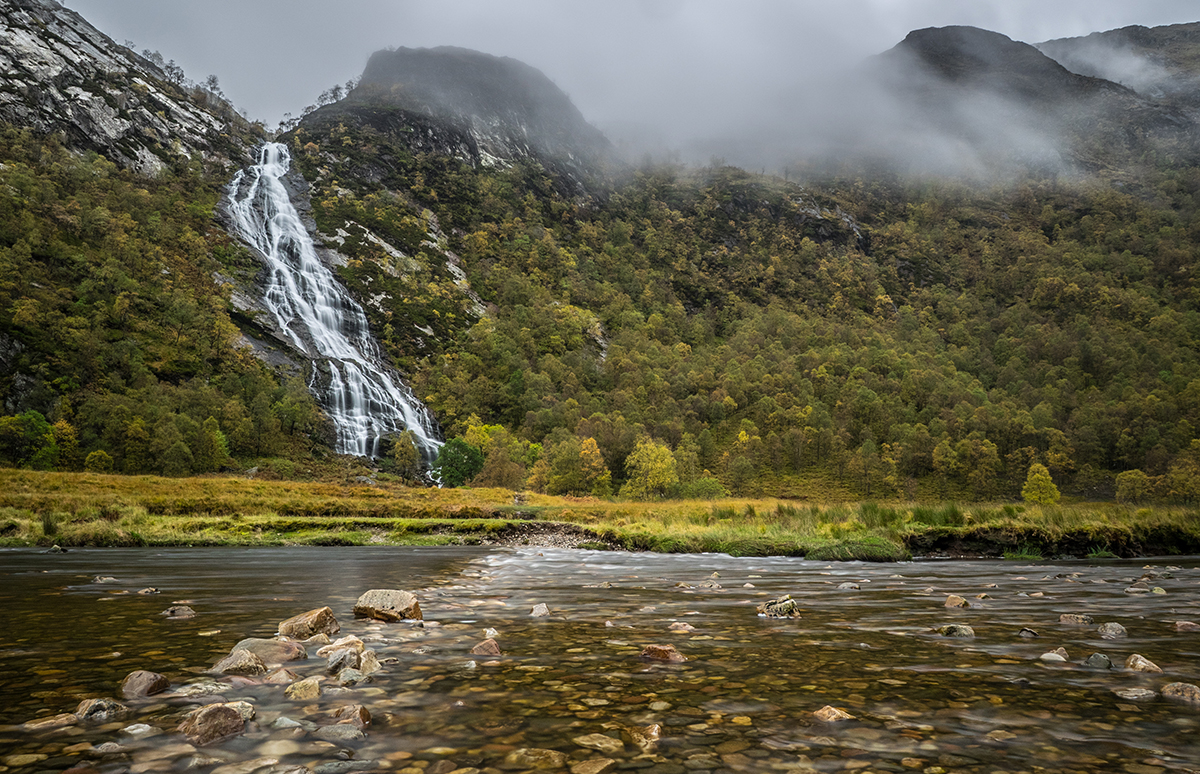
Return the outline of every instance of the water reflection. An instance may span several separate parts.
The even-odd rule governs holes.
[[[237,680],[217,688],[225,699],[250,701],[258,713],[245,735],[211,747],[193,749],[174,729],[188,706],[181,700],[155,699],[118,722],[33,733],[14,725],[0,730],[0,752],[14,770],[61,770],[81,763],[136,772],[201,770],[234,765],[225,774],[304,766],[318,774],[390,769],[409,774],[447,774],[458,769],[576,768],[576,774],[601,774],[606,767],[675,774],[691,771],[1126,771],[1136,774],[1190,770],[1200,758],[1200,708],[1161,699],[1124,699],[1113,691],[1137,688],[1159,691],[1169,682],[1200,683],[1200,633],[1176,632],[1175,621],[1200,620],[1198,561],[1086,563],[934,562],[895,565],[823,564],[791,559],[673,556],[551,550],[293,548],[147,551],[82,551],[60,556],[0,551],[3,611],[0,724],[72,711],[80,698],[115,695],[121,677],[139,667],[165,673],[175,685],[213,679],[201,673],[244,637],[272,635],[279,620],[312,607],[333,606],[345,633],[360,636],[388,664],[367,683],[343,690],[327,677],[320,699],[298,702],[284,698],[282,687]],[[429,624],[424,628],[352,620],[349,610],[362,590],[384,587],[415,590]],[[335,707],[364,704],[374,718],[363,739],[330,743],[314,735]],[[756,604],[789,593],[801,607],[800,619],[760,619]],[[645,645],[669,643],[689,657],[682,665],[640,660]],[[196,619],[169,622],[157,614],[171,603],[185,601],[198,611]],[[1163,674],[1138,673],[1120,667],[1135,652],[1161,666]],[[504,654],[496,658],[470,655],[492,628]],[[843,709],[856,719],[826,724],[812,714],[826,704]],[[946,622],[972,626],[974,638],[946,638],[932,630]],[[323,658],[288,664],[301,677],[325,674]],[[1123,624],[1127,637],[1105,641],[1096,628],[1107,621]],[[1080,665],[1093,651],[1110,655],[1116,670]],[[1059,623],[1063,613],[1093,616],[1091,626]],[[121,730],[137,722],[151,726],[151,736],[133,737]],[[1039,656],[1062,646],[1066,662],[1043,662]],[[972,607],[945,608],[949,594],[961,595]],[[547,618],[528,615],[538,602],[551,608]],[[1145,592],[1127,590],[1145,576]],[[657,723],[659,739],[643,736]]]

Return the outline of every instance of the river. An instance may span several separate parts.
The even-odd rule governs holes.
[[[1037,562],[953,561],[881,565],[707,555],[662,555],[538,548],[79,549],[63,555],[0,549],[0,770],[26,773],[88,766],[103,774],[194,771],[217,774],[309,770],[317,774],[388,770],[412,774],[531,769],[527,747],[563,753],[540,760],[549,770],[687,772],[1130,772],[1196,771],[1200,764],[1200,705],[1115,694],[1137,688],[1158,692],[1169,682],[1200,683],[1200,633],[1176,630],[1176,621],[1200,621],[1200,559]],[[358,635],[386,664],[367,682],[341,689],[316,656],[286,665],[301,677],[325,676],[320,699],[291,702],[280,687],[237,678],[218,688],[227,701],[249,701],[257,714],[243,735],[196,749],[174,728],[200,698],[175,698],[180,687],[215,680],[204,672],[243,637],[270,637],[282,619],[325,604],[333,608],[344,634]],[[128,703],[132,713],[113,722],[32,731],[23,722],[73,711],[82,698],[119,697],[119,681],[136,668],[161,672],[173,683],[169,693]],[[353,619],[354,600],[369,588],[404,588],[419,596],[426,626]],[[363,739],[330,743],[314,734],[338,705],[363,704],[373,717]],[[755,606],[785,593],[798,602],[801,618],[773,619],[756,616]],[[638,657],[649,644],[673,644],[688,660],[672,665]],[[493,629],[503,655],[491,659],[469,653]],[[1160,666],[1162,674],[1126,670],[1125,659],[1136,652]],[[948,622],[972,626],[974,638],[943,637],[934,630]],[[196,618],[171,621],[159,613],[178,602],[194,607]],[[812,714],[829,704],[854,717],[825,723]],[[1128,636],[1102,640],[1098,625],[1120,622]],[[1112,670],[1082,665],[1095,651],[1111,657]],[[1093,625],[1059,623],[1062,613],[1090,614]],[[1165,593],[1125,591],[1142,577]],[[660,739],[650,744],[636,732],[658,724]],[[971,608],[945,608],[950,593],[964,597]],[[1066,661],[1046,662],[1039,657],[1062,646]],[[530,617],[537,603],[548,605],[550,616]]]

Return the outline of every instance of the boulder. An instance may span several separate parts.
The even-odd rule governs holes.
[[[236,711],[243,720],[248,721],[253,720],[256,715],[256,711],[253,705],[245,701],[225,702],[223,705]]]
[[[961,638],[973,638],[975,634],[971,626],[960,624],[948,624],[940,627],[936,630],[939,634],[946,637]]]
[[[126,699],[132,699],[155,695],[164,691],[170,686],[169,680],[161,674],[143,670],[136,670],[125,677],[121,684],[121,696]]]
[[[203,746],[241,734],[245,728],[245,720],[237,710],[224,704],[211,704],[200,708],[188,714],[179,726],[177,730],[185,734],[191,743],[198,746]]]
[[[318,678],[314,677],[292,683],[285,690],[285,696],[290,699],[300,701],[305,701],[314,699],[320,697],[321,691]]]
[[[673,645],[648,645],[641,652],[640,657],[649,660],[673,663],[681,663],[687,660],[685,656],[678,651]]]
[[[298,679],[298,675],[290,670],[283,668],[279,668],[268,674],[263,680],[264,684],[277,685],[290,685]]]
[[[1125,660],[1125,667],[1133,671],[1152,673],[1162,673],[1163,670],[1149,660],[1139,654],[1132,654]]]
[[[470,652],[472,655],[495,656],[501,656],[501,651],[495,639],[488,638],[473,647]]]
[[[1040,660],[1052,663],[1065,663],[1068,659],[1068,655],[1065,649],[1060,647],[1052,651],[1044,653],[1039,657]]]
[[[240,641],[231,649],[231,653],[237,650],[247,650],[260,658],[265,664],[276,665],[291,661],[307,659],[307,652],[302,644],[285,640],[254,638],[248,638]]]
[[[167,608],[159,614],[165,616],[170,620],[187,620],[195,617],[196,613],[192,608],[186,605],[178,605]]]
[[[558,751],[539,748],[520,748],[509,753],[503,762],[508,766],[523,769],[560,769],[564,767],[568,759],[567,755]]]
[[[360,663],[360,654],[354,650],[349,648],[344,648],[335,651],[328,656],[327,671],[331,674],[337,674],[346,669],[357,669]]]
[[[1059,619],[1060,623],[1081,625],[1091,625],[1094,621],[1092,616],[1084,614],[1073,614],[1065,613],[1060,615]]]
[[[305,640],[318,634],[332,635],[340,632],[340,626],[330,607],[326,606],[299,614],[280,623],[278,631],[282,635],[299,640]]]
[[[550,612],[547,606],[543,603],[539,603],[532,608],[530,614],[531,617],[545,617],[550,615]]]
[[[1113,622],[1108,622],[1100,625],[1098,632],[1101,638],[1106,639],[1117,639],[1127,637],[1127,631],[1121,624]]]
[[[360,596],[353,609],[355,617],[370,618],[387,622],[395,622],[403,620],[419,620],[423,618],[416,596],[408,592],[389,589],[371,589]]]
[[[1200,632],[1200,624],[1189,621],[1179,621],[1175,623],[1175,631],[1184,632]]]
[[[360,662],[358,668],[364,675],[370,675],[378,671],[382,668],[379,660],[374,650],[365,650],[360,657]]]
[[[361,682],[368,680],[367,676],[356,668],[344,668],[336,674],[340,685],[348,687],[356,685]]]
[[[1196,706],[1200,706],[1200,687],[1193,684],[1189,684],[1180,682],[1176,682],[1165,685],[1161,690],[1161,695],[1165,698],[1190,704]]]
[[[256,655],[250,651],[243,649],[236,649],[230,654],[216,663],[210,671],[214,673],[232,675],[253,676],[265,674],[267,670],[265,663]]]
[[[1113,665],[1110,658],[1106,655],[1101,653],[1093,653],[1085,660],[1084,665],[1089,667],[1103,669],[1112,669]]]
[[[834,707],[829,704],[813,712],[814,717],[824,722],[835,722],[854,719],[854,716],[840,709]]]
[[[123,716],[130,711],[128,707],[112,699],[106,698],[88,699],[81,702],[77,707],[74,713],[80,721],[105,722]]]
[[[758,615],[770,618],[796,618],[800,617],[800,611],[795,601],[788,594],[775,599],[769,600],[757,606],[756,609]]]
[[[951,608],[969,608],[970,604],[966,599],[958,595],[950,594],[952,595],[948,595],[944,603],[944,607]]]

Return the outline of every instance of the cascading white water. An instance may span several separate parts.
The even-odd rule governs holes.
[[[229,210],[237,234],[266,258],[271,269],[264,300],[280,328],[300,352],[305,353],[314,363],[311,385],[337,429],[337,451],[348,454],[377,457],[381,438],[406,429],[413,431],[420,454],[431,462],[441,445],[430,412],[408,389],[388,372],[379,346],[370,333],[363,309],[318,258],[312,241],[281,180],[290,168],[290,155],[285,145],[270,142],[261,147],[259,164],[237,173],[228,188]]]

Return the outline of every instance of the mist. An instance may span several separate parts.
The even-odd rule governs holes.
[[[1025,156],[1051,162],[1062,154],[1056,138],[1016,115],[1009,105],[983,100],[955,118],[956,131],[946,134],[928,124],[893,92],[862,77],[864,62],[898,44],[910,30],[931,26],[974,25],[1029,42],[1079,35],[1132,24],[1156,25],[1194,21],[1198,13],[1190,0],[990,0],[844,0],[759,0],[735,5],[712,0],[616,0],[604,4],[529,0],[500,4],[486,1],[366,0],[336,6],[312,0],[186,3],[161,0],[66,0],[66,4],[115,39],[173,58],[194,81],[214,73],[227,96],[250,117],[273,126],[286,114],[298,115],[321,91],[359,76],[371,52],[388,47],[460,46],[521,60],[549,76],[630,161],[664,159],[703,164],[717,158],[752,169],[778,172],[807,158],[854,148],[909,164],[929,164],[938,169],[986,170],[994,156]],[[981,149],[969,137],[1001,127],[999,144]]]

